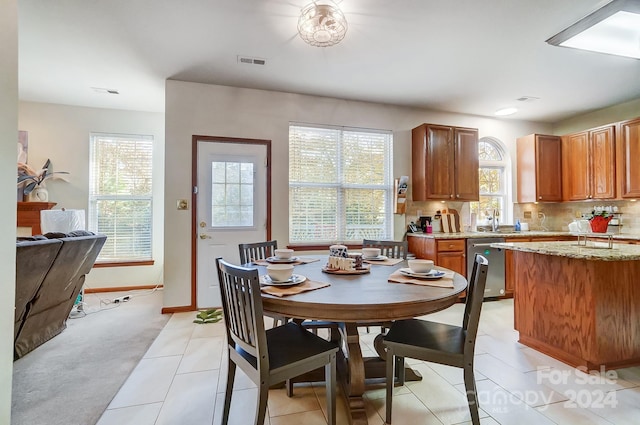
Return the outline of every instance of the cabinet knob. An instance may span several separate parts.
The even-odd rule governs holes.
[[[539,196],[539,200],[542,200],[544,198],[541,196]]]
[[[450,194],[450,198],[453,198],[454,197],[453,194]]]
[[[460,198],[460,195],[458,194],[456,194],[456,198]]]

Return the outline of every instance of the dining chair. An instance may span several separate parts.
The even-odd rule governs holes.
[[[240,368],[258,387],[258,397],[255,424],[262,425],[265,419],[269,388],[272,385],[288,381],[292,378],[324,366],[326,387],[328,425],[334,425],[336,421],[336,356],[338,345],[315,335],[293,321],[265,331],[263,319],[263,310],[258,271],[256,268],[248,268],[233,265],[220,258],[216,258],[216,267],[218,271],[227,339],[228,366],[222,424],[228,424],[236,367]]]
[[[271,241],[248,243],[242,243],[238,244],[240,260],[240,265],[248,264],[256,260],[264,260],[275,255],[275,251],[277,248],[277,240],[271,240]],[[286,323],[289,319],[283,316],[267,314],[266,316],[273,318],[273,326],[277,326]]]
[[[390,258],[398,258],[407,259],[408,249],[408,241],[378,240],[374,240],[364,239],[362,245],[363,248],[371,247],[374,248],[381,248],[381,255],[384,255]]]
[[[392,395],[394,383],[394,366],[398,368],[398,383],[404,386],[404,357],[462,368],[467,398],[473,425],[479,425],[478,402],[474,373],[474,353],[479,320],[483,302],[488,266],[488,260],[480,254],[476,254],[471,275],[468,281],[464,313],[462,319],[462,327],[417,319],[395,321],[383,338],[383,344],[386,350],[386,424],[391,424],[392,410]]]
[[[252,243],[243,243],[239,244],[240,264],[246,264],[256,260],[263,260],[275,255],[275,251],[277,248],[277,240],[273,240],[269,241]]]
[[[407,259],[408,249],[408,241],[379,240],[363,239],[362,247],[365,248],[369,247],[381,249],[381,255],[384,255],[390,258],[401,258],[405,260]],[[369,324],[365,326],[368,334],[370,331],[370,326],[375,324]],[[384,332],[387,324],[381,324],[382,332]]]

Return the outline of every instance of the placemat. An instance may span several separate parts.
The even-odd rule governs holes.
[[[389,276],[388,281],[392,283],[403,283],[420,285],[425,286],[429,286],[450,288],[454,288],[453,279],[453,272],[445,272],[445,274],[442,278],[435,280],[431,280],[412,278],[404,275],[398,271],[396,271]]]
[[[271,263],[269,262],[265,259],[256,260],[252,260],[252,264],[262,266],[267,266],[271,264],[284,264],[297,265],[306,264],[318,261],[320,260],[317,258],[304,258],[300,257],[296,261],[289,263]]]
[[[261,287],[261,291],[278,297],[281,297],[289,295],[293,295],[308,291],[310,291],[330,286],[329,283],[313,281],[307,279],[306,281],[298,285],[291,286],[285,287],[265,286]]]
[[[386,258],[388,259],[377,261],[363,259],[363,262],[374,265],[378,265],[393,266],[405,260],[401,258]]]

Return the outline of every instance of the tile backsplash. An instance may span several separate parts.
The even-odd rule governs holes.
[[[620,220],[619,233],[640,234],[640,202],[626,201],[601,201],[579,202],[547,203],[535,203],[514,204],[514,219],[520,218],[521,222],[529,222],[531,230],[541,230],[568,231],[568,224],[581,216],[581,214],[589,214],[597,206],[605,206],[618,207]],[[524,218],[526,212],[531,212],[531,218]],[[540,219],[541,213],[545,220]]]
[[[640,234],[640,202],[614,200],[616,201],[567,202],[555,203],[530,203],[514,204],[514,221],[519,218],[522,223],[529,223],[530,230],[568,231],[568,224],[583,214],[588,214],[597,206],[617,206],[621,224],[618,228],[620,233]],[[450,209],[455,209],[459,212],[462,227],[469,223],[469,202],[452,202],[426,201],[422,202],[408,201],[405,219],[407,225],[412,221],[417,222],[419,215],[434,216],[437,210]]]

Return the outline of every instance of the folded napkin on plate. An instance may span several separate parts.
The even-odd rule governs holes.
[[[388,258],[384,260],[367,260],[363,259],[363,262],[374,265],[378,265],[393,266],[405,260],[401,258]]]
[[[389,276],[388,281],[392,283],[404,283],[421,285],[426,286],[430,286],[450,288],[454,288],[453,279],[453,272],[445,272],[445,274],[442,278],[435,280],[431,280],[414,278],[407,276],[403,275],[400,271],[396,271]]]
[[[296,265],[312,263],[313,262],[319,261],[319,259],[317,258],[298,258],[297,260],[290,263],[284,263],[287,264]],[[252,260],[252,264],[262,266],[267,266],[270,264],[274,264],[269,262],[265,259],[261,259],[259,260]]]
[[[312,281],[308,279],[302,283],[298,285],[288,286],[284,287],[270,286],[265,286],[261,287],[261,291],[274,296],[281,297],[289,295],[293,295],[308,291],[314,290],[330,286],[330,283]]]

